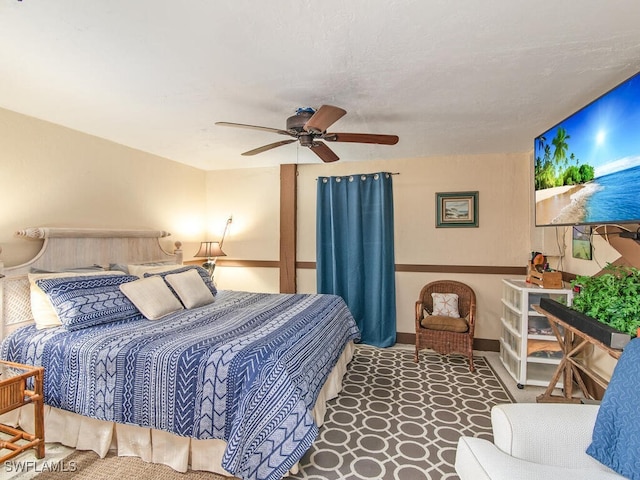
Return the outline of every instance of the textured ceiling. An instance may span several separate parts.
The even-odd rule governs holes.
[[[0,0],[0,107],[46,120],[206,170],[321,161],[311,151],[294,143],[249,158],[239,153],[285,138],[272,133],[216,126],[214,122],[225,121],[281,128],[297,107],[333,104],[348,111],[329,131],[398,134],[401,140],[394,146],[330,143],[342,161],[530,151],[534,137],[640,69],[640,2],[627,0],[582,0],[578,1],[462,0],[324,0],[221,1],[205,0]]]

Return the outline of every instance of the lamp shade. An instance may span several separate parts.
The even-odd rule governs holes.
[[[221,250],[219,242],[201,242],[200,248],[194,257],[203,257],[210,258],[222,256],[226,256],[226,254]]]

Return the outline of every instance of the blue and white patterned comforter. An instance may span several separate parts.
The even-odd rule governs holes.
[[[33,325],[17,330],[2,343],[2,359],[45,367],[45,404],[98,419],[148,427],[198,439],[224,439],[228,445],[221,465],[232,474],[245,479],[279,479],[298,461],[319,433],[310,413],[321,388],[347,343],[359,339],[359,331],[344,301],[339,296],[303,294],[261,294],[232,291],[220,291],[215,302],[204,307],[175,313],[156,321],[140,320],[114,322],[71,332],[58,328],[37,331]]]

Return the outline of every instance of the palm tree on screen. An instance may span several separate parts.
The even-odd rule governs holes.
[[[560,127],[557,131],[556,135],[552,141],[555,148],[553,156],[556,165],[560,165],[561,163],[566,165],[568,161],[567,156],[567,152],[569,147],[567,141],[570,137],[564,128]]]

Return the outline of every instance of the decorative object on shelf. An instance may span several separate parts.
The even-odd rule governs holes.
[[[436,193],[436,227],[478,227],[478,191],[472,191],[468,192],[444,192]]]
[[[632,336],[614,328],[607,324],[556,301],[551,299],[541,299],[540,304],[541,308],[568,324],[599,341],[604,345],[614,349],[623,349],[629,342]],[[577,297],[574,296],[574,302]]]
[[[562,272],[556,271],[543,271],[539,272],[533,268],[530,264],[529,269],[528,278],[530,283],[540,286],[543,288],[554,289],[563,288]]]
[[[592,260],[591,230],[591,226],[582,225],[578,226],[574,226],[572,233],[572,256],[577,259]]]
[[[198,251],[195,255],[196,258],[207,258],[207,261],[201,266],[206,269],[207,269],[212,279],[214,272],[217,258],[221,256],[227,256],[222,250],[222,246],[228,230],[229,226],[232,222],[232,215],[227,220],[221,240],[218,242],[210,242],[212,241],[201,242],[201,245]]]
[[[563,288],[562,272],[550,270],[546,257],[541,252],[531,252],[531,259],[527,266],[527,271],[526,282],[534,284],[544,288],[555,289]]]

